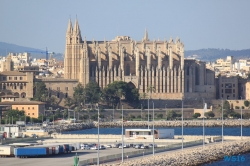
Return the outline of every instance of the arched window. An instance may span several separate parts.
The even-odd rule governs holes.
[[[128,63],[126,66],[126,74],[125,75],[129,76],[130,74],[130,65]]]

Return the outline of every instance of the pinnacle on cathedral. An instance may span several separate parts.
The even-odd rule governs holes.
[[[146,28],[145,30],[145,33],[143,39],[143,41],[149,41],[148,37],[148,33]]]
[[[72,25],[71,19],[69,19],[68,27],[67,30],[67,34],[65,35],[72,35],[73,30]]]
[[[78,36],[81,37],[81,34],[78,22],[77,18],[74,25],[73,34],[74,36]]]

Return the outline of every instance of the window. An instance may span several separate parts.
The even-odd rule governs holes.
[[[17,80],[17,77],[14,77],[14,80]]]
[[[34,115],[34,113],[31,114]]]
[[[24,110],[24,107],[22,107],[22,110]]]
[[[65,98],[68,98],[68,93],[65,93]]]
[[[6,81],[6,76],[3,76],[2,79],[4,81]]]
[[[23,80],[23,77],[20,77],[20,80]]]
[[[6,85],[4,83],[3,88],[5,91],[6,89]]]
[[[223,84],[221,84],[221,87],[223,87]]]
[[[60,91],[60,87],[57,87],[57,91]]]
[[[233,84],[233,87],[235,87],[235,84]]]
[[[235,94],[233,94],[233,97],[235,97]]]
[[[225,93],[232,93],[232,89],[225,89]]]
[[[30,113],[27,114],[30,115]]]
[[[34,110],[34,107],[31,108]]]
[[[60,98],[60,94],[58,92],[57,94],[57,98]]]
[[[12,77],[9,77],[9,80],[12,80]]]
[[[16,107],[16,110],[18,110],[18,107]]]
[[[21,83],[20,88],[21,91],[23,89],[23,85]]]
[[[65,90],[68,91],[68,87],[65,87]]]
[[[30,110],[30,107],[28,107],[28,110]]]
[[[17,88],[15,84],[14,87],[15,90]]]
[[[235,89],[233,89],[233,93],[235,93]]]

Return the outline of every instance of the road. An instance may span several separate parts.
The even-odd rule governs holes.
[[[0,165],[9,166],[50,166],[48,165],[55,166],[73,166],[74,161],[74,157],[77,152],[80,161],[83,160],[97,157],[97,150],[78,150],[78,151],[70,153],[71,154],[63,154],[52,156],[36,158],[16,158],[12,157],[4,158],[0,158]],[[121,153],[122,150],[117,148],[108,148],[105,150],[100,150],[100,157],[114,154]],[[135,150],[134,148],[124,148],[124,152],[136,151]]]

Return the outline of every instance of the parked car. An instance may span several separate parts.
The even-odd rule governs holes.
[[[107,148],[103,145],[101,145],[100,148],[100,150],[103,150]]]
[[[112,145],[106,145],[107,148],[112,148]]]
[[[93,146],[89,149],[93,150],[97,150],[97,146]]]
[[[84,150],[89,150],[90,148],[91,147],[87,144],[83,144],[82,146],[81,144],[81,149]]]
[[[151,144],[147,145],[151,148],[153,147],[153,144]],[[155,149],[157,146],[157,144],[154,144]]]
[[[128,144],[124,144],[123,148],[124,147],[125,148],[129,148],[131,146]]]
[[[140,149],[142,145],[143,147],[143,144],[137,144],[135,147],[135,149]]]
[[[143,149],[149,149],[149,146],[142,145],[140,148]]]

